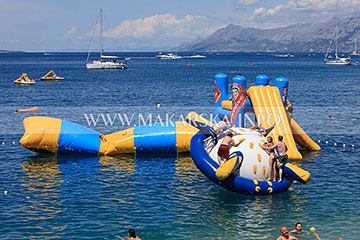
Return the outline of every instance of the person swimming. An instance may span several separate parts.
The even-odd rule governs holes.
[[[300,222],[296,222],[295,227],[295,229],[291,231],[290,230],[290,234],[293,234],[300,235],[306,232],[306,231],[302,229],[302,223]]]
[[[327,119],[334,120],[348,121],[351,120],[349,121],[353,120],[352,121],[356,120],[360,120],[360,118],[336,118],[330,115],[329,115]]]

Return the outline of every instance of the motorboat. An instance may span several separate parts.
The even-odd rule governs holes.
[[[168,59],[172,60],[177,59],[181,59],[182,57],[177,55],[173,53],[162,54],[160,53],[154,57],[157,57],[155,58],[162,59]]]
[[[292,58],[296,57],[292,54],[288,53],[289,54],[278,55],[274,55],[275,57],[286,58]]]

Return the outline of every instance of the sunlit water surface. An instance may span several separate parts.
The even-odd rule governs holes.
[[[0,54],[1,125],[0,132],[0,239],[115,239],[115,235],[126,236],[128,228],[134,228],[142,239],[275,239],[279,234],[280,227],[285,226],[292,230],[296,221],[302,221],[305,229],[315,226],[322,239],[359,239],[360,167],[359,154],[360,94],[360,66],[334,67],[323,65],[322,56],[309,56],[305,54],[295,54],[295,58],[277,58],[270,54],[209,54],[206,59],[185,59],[170,61],[154,59],[155,53],[133,53],[119,54],[130,58],[129,69],[121,71],[87,71],[84,64],[86,53],[56,53],[46,56],[41,53]],[[131,155],[106,157],[43,156],[26,150],[18,143],[23,131],[22,120],[27,117],[37,115],[56,117],[88,126],[86,115],[110,114],[134,115],[131,126],[140,124],[139,116],[158,115],[165,121],[167,115],[174,115],[173,121],[193,110],[210,115],[213,105],[213,78],[216,73],[223,72],[233,77],[238,70],[246,76],[248,88],[253,85],[257,74],[267,74],[273,80],[280,75],[290,80],[289,95],[294,108],[294,118],[315,141],[321,140],[322,152],[303,152],[304,160],[294,163],[311,172],[311,181],[305,185],[296,182],[287,192],[269,196],[244,196],[229,192],[212,183],[198,171],[189,155],[138,157]],[[32,78],[38,78],[52,69],[65,78],[64,82],[38,82],[33,86],[17,86],[12,82],[24,71]],[[89,127],[105,134],[127,128],[117,118],[112,125],[106,124],[101,119],[97,124]],[[16,109],[39,106],[40,113],[12,114]],[[339,118],[356,120],[327,120],[328,114]],[[159,109],[154,108],[155,101],[161,104]],[[310,236],[302,236],[301,239],[315,239]],[[195,64],[184,68],[183,64]]]

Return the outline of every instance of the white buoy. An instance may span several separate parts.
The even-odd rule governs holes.
[[[354,147],[354,144],[351,146]]]
[[[334,146],[338,145],[336,144],[338,143],[334,143]]]
[[[30,199],[30,197],[28,196],[26,196],[26,199]]]
[[[343,147],[346,147],[346,144],[343,144]]]
[[[327,144],[328,144],[328,141],[324,142]]]
[[[8,193],[8,191],[6,189],[4,192],[4,195],[7,195]]]
[[[5,145],[5,142],[2,142],[2,145]]]
[[[13,145],[16,144],[14,141],[12,143]]]
[[[319,143],[322,141],[318,140],[318,144]]]

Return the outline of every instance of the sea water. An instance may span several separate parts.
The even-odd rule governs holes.
[[[279,230],[284,225],[291,231],[297,221],[302,221],[304,230],[314,226],[322,239],[358,239],[360,234],[359,194],[360,98],[360,66],[328,66],[324,64],[322,55],[295,54],[295,58],[278,58],[270,53],[208,53],[206,59],[159,60],[153,57],[157,53],[112,53],[131,58],[128,70],[108,71],[88,71],[85,66],[86,53],[54,53],[47,55],[40,53],[11,53],[0,55],[0,121],[0,239],[115,239],[115,235],[126,236],[128,228],[134,228],[141,239],[274,239],[280,234]],[[214,95],[213,77],[218,73],[227,73],[230,79],[240,71],[247,79],[247,87],[253,86],[257,74],[268,74],[272,84],[275,78],[281,76],[289,79],[289,98],[294,107],[293,116],[300,125],[323,149],[319,152],[302,151],[303,160],[293,163],[312,173],[309,184],[294,183],[287,192],[266,196],[249,196],[232,193],[210,182],[196,167],[188,153],[177,156],[136,156],[132,155],[106,156],[65,156],[39,155],[23,148],[18,142],[23,132],[22,120],[27,117],[39,115],[64,119],[86,126],[106,134],[151,121],[179,120],[192,110],[211,117]],[[55,82],[38,82],[32,86],[18,86],[12,82],[25,71],[31,78],[38,79],[52,69],[66,80]],[[33,107],[39,106],[39,113],[12,113],[17,109]],[[120,122],[119,115],[123,117],[133,118],[128,122]],[[329,115],[345,120],[328,120]],[[99,120],[91,123],[91,116]],[[159,103],[161,108],[155,108],[154,103]],[[301,239],[314,239],[310,235]]]

